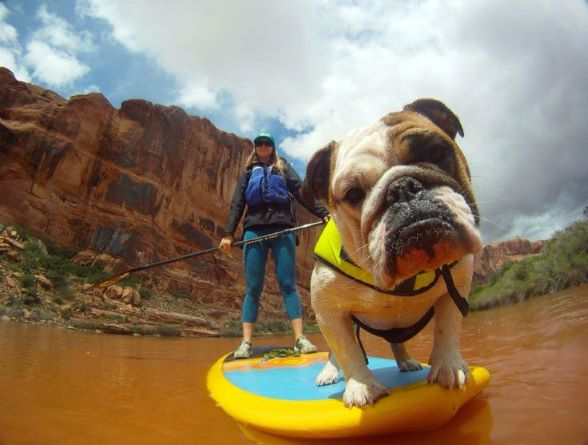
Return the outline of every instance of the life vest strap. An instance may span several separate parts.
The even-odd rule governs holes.
[[[434,309],[432,306],[419,321],[414,324],[405,328],[394,328],[383,330],[373,328],[365,324],[354,316],[351,317],[354,323],[371,334],[378,336],[386,340],[390,343],[403,343],[411,339],[423,329],[427,325],[434,315]]]
[[[453,263],[451,266],[443,265],[441,268],[441,272],[445,281],[448,292],[450,296],[458,308],[463,317],[467,315],[469,311],[469,304],[467,300],[459,293],[455,285],[451,274],[450,267],[457,263]]]

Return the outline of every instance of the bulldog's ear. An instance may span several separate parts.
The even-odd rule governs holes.
[[[316,152],[308,163],[305,176],[301,190],[301,197],[310,205],[314,205],[315,200],[319,200],[326,203],[328,199],[328,189],[329,185],[331,157],[336,145],[335,141],[331,141],[328,145],[322,148]]]
[[[403,110],[416,112],[425,116],[439,127],[455,141],[456,133],[463,137],[464,133],[462,126],[458,117],[443,103],[435,99],[423,98],[415,101],[410,104],[404,106]]]

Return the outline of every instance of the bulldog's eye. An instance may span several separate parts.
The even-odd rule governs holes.
[[[445,147],[438,145],[434,145],[430,147],[429,148],[428,157],[430,161],[434,163],[438,163],[443,160],[445,153]]]
[[[365,194],[363,190],[359,187],[350,187],[346,192],[344,196],[344,199],[353,205],[359,204],[365,198]]]

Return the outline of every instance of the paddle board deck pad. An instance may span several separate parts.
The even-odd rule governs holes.
[[[440,427],[455,415],[459,408],[481,391],[489,383],[490,375],[485,368],[471,366],[468,381],[464,387],[459,389],[445,389],[437,384],[429,385],[425,380],[430,367],[424,365],[421,371],[399,372],[395,360],[369,356],[368,367],[379,381],[389,387],[389,394],[372,405],[361,408],[356,407],[348,408],[341,402],[345,384],[341,375],[339,383],[323,386],[315,386],[315,379],[328,359],[326,352],[268,359],[269,351],[283,348],[277,347],[254,348],[252,358],[241,360],[234,360],[231,354],[221,357],[209,370],[207,380],[210,395],[224,411],[240,423],[274,434],[293,437],[324,438],[356,437],[415,431],[431,430]]]

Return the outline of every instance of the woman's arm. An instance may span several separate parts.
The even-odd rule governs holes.
[[[283,159],[284,165],[284,173],[289,192],[294,196],[294,198],[310,212],[319,218],[324,219],[329,217],[329,211],[323,206],[317,202],[314,206],[309,206],[307,202],[301,197],[300,191],[302,184],[301,178],[297,173],[290,165],[287,161]]]
[[[244,190],[247,182],[247,172],[242,172],[239,177],[235,188],[230,206],[230,210],[228,219],[224,229],[225,235],[233,235],[241,218],[246,205],[244,194]]]

